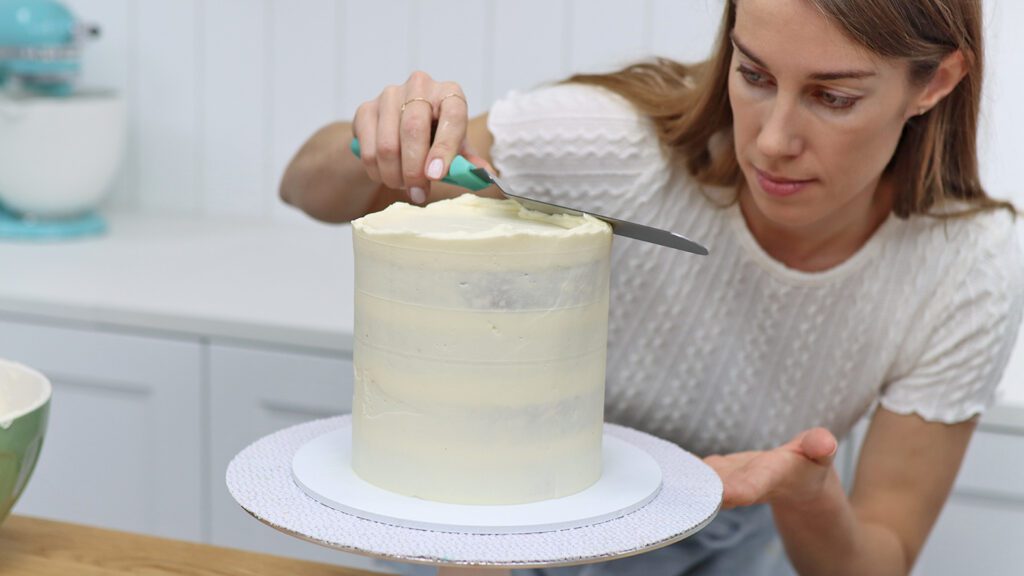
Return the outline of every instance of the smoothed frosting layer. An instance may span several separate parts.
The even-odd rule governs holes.
[[[479,505],[524,503],[565,496],[587,488],[600,477],[611,233],[608,225],[589,216],[549,215],[522,209],[516,202],[467,195],[421,207],[400,203],[352,223],[356,261],[353,427],[353,468],[362,479],[389,490],[430,500]]]
[[[404,203],[395,203],[381,211],[367,215],[352,222],[353,228],[370,236],[382,235],[386,236],[405,235],[422,238],[471,240],[526,235],[530,236],[563,237],[593,234],[609,234],[610,228],[607,224],[588,215],[578,216],[565,214],[551,215],[523,208],[515,200],[487,198],[466,193],[456,198],[435,202],[422,207]]]

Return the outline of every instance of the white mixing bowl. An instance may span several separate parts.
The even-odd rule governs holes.
[[[88,91],[67,97],[11,96],[0,95],[0,202],[9,209],[27,216],[46,219],[76,216],[96,207],[109,189],[123,156],[126,117],[124,100],[114,92]]]

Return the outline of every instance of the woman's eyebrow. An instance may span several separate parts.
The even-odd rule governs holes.
[[[875,71],[865,70],[845,70],[841,71],[816,72],[809,75],[810,80],[823,81],[827,81],[841,79],[859,79],[869,77],[876,75]],[[766,69],[770,68],[765,63],[748,48],[743,45],[738,39],[734,31],[729,34],[735,48],[745,56],[759,66]]]

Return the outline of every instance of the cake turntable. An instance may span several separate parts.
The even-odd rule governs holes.
[[[429,503],[419,507],[402,506],[404,496],[392,495],[374,503],[379,494],[358,491],[358,483],[349,478],[350,493],[329,484],[344,473],[344,442],[352,421],[349,415],[298,424],[260,439],[237,454],[227,468],[226,481],[230,494],[249,515],[282,532],[329,548],[387,560],[438,566],[441,574],[465,574],[485,568],[491,575],[514,568],[562,566],[606,561],[651,551],[689,537],[708,525],[718,515],[723,487],[717,474],[700,459],[673,444],[637,430],[605,423],[609,457],[600,482],[610,482],[631,495],[626,506],[622,500],[600,512],[579,513],[580,507],[565,505],[573,496],[531,504],[526,516],[518,506],[459,506]],[[480,519],[467,521],[470,516],[452,515],[456,508],[475,508]],[[630,466],[641,466],[641,471],[622,470]],[[503,522],[499,508],[508,509]]]
[[[295,453],[292,463],[292,474],[297,485],[310,497],[331,508],[367,519],[404,527],[447,532],[489,534],[540,532],[580,527],[620,517],[644,506],[657,495],[662,483],[661,468],[652,457],[640,448],[606,433],[603,439],[603,474],[593,486],[572,495],[525,504],[507,505],[476,505],[450,504],[399,494],[376,486],[360,478],[351,465],[352,427],[346,424],[307,443]]]
[[[584,564],[612,560],[656,549],[693,535],[714,519],[722,501],[722,484],[717,474],[700,459],[672,443],[633,429],[603,422],[612,227],[588,216],[528,210],[514,200],[463,195],[421,207],[399,203],[352,221],[355,279],[352,414],[301,424],[264,437],[239,453],[227,467],[227,485],[232,496],[252,516],[284,533],[328,547],[390,561],[438,566],[442,574]]]

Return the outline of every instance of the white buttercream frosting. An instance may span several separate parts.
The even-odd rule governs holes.
[[[403,203],[394,203],[384,210],[368,215],[353,222],[353,226],[368,235],[405,236],[420,238],[465,240],[493,238],[505,239],[522,235],[549,237],[563,237],[581,235],[593,235],[606,236],[609,231],[608,225],[590,216],[576,216],[565,214],[546,214],[524,208],[513,200],[499,200],[481,197],[471,194],[464,194],[456,198],[441,201],[421,207]]]
[[[0,429],[8,429],[16,419],[39,408],[48,400],[51,394],[51,385],[43,375],[20,364],[0,359]]]
[[[355,345],[355,400],[353,406],[353,467],[367,481],[396,492],[433,500],[472,504],[513,504],[560,497],[585,489],[600,477],[611,228],[594,218],[563,215],[552,216],[526,210],[513,201],[481,198],[469,194],[421,207],[399,204],[352,222],[356,258]]]

